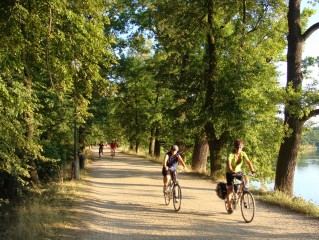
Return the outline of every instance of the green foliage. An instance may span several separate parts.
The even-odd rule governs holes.
[[[18,177],[24,176],[28,177],[28,169],[29,159],[37,159],[40,176],[43,171],[43,166],[47,165],[46,175],[50,175],[55,168],[66,163],[72,155],[74,108],[77,107],[77,119],[78,123],[84,123],[89,116],[88,111],[89,102],[92,97],[93,88],[101,88],[98,86],[108,84],[102,72],[106,69],[114,59],[110,50],[110,41],[104,31],[104,26],[109,23],[108,18],[103,13],[106,9],[105,1],[100,0],[92,2],[75,1],[29,0],[27,1],[7,2],[1,5],[0,11],[5,17],[0,20],[0,34],[1,38],[0,55],[0,109],[2,116],[1,132],[2,142],[0,153],[1,163],[0,170]]]
[[[302,139],[302,145],[308,146],[307,145],[315,146],[319,147],[319,127],[314,127],[312,128],[311,128],[307,131],[304,132]]]

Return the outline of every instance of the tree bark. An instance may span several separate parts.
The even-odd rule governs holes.
[[[135,152],[138,153],[139,152],[139,148],[140,144],[138,140],[136,140],[135,145]]]
[[[149,154],[150,156],[154,156],[155,140],[155,134],[156,128],[154,125],[151,130],[151,133],[149,145]]]
[[[86,125],[80,125],[79,128],[79,143],[80,151],[82,151],[87,145],[87,138]]]
[[[309,115],[299,116],[300,111],[302,111],[302,99],[298,99],[294,98],[286,103],[284,115],[284,126],[287,130],[284,140],[280,147],[277,164],[275,183],[275,189],[286,193],[291,197],[293,194],[293,185],[295,168],[298,155],[300,148],[300,144],[303,126],[306,120],[315,115],[319,112],[318,110],[311,111]],[[287,64],[287,82],[286,89],[291,88],[296,93],[302,93],[302,84],[303,78],[301,66],[302,66],[302,48],[305,41],[309,36],[312,33],[319,28],[319,24],[318,23],[310,27],[303,35],[301,34],[300,13],[300,6],[301,0],[289,0],[288,23],[288,41]]]
[[[275,186],[275,190],[278,190],[284,192],[290,196],[294,195],[293,194],[293,188],[295,168],[298,155],[300,148],[301,139],[302,135],[302,130],[304,122],[292,116],[287,122],[288,126],[294,132],[288,137],[284,138],[284,142],[281,144],[279,152],[276,170]]]
[[[208,155],[209,146],[207,140],[205,136],[201,136],[195,139],[195,143],[193,151],[192,162],[192,169],[198,172],[206,172],[207,157]]]
[[[206,93],[206,97],[204,107],[204,112],[209,115],[213,115],[214,113],[215,99],[217,79],[217,57],[215,37],[214,16],[214,7],[212,1],[207,1],[208,13],[208,19],[209,31],[207,34],[207,47],[208,65]],[[212,120],[209,120],[205,125],[205,131],[207,138],[209,146],[211,167],[211,174],[221,169],[221,142],[217,138]]]
[[[159,132],[160,132],[158,127],[157,126],[155,133],[155,145],[154,156],[157,158],[159,158],[161,154],[161,142],[159,140]]]
[[[31,51],[28,46],[29,35],[24,24],[21,24],[21,31],[23,36],[25,40],[23,55],[24,69],[24,85],[29,95],[29,98],[31,101],[32,97],[32,75],[30,69],[30,59],[29,54],[31,54],[27,51]],[[30,111],[25,112],[24,120],[26,125],[26,138],[28,142],[33,142],[34,134],[34,123],[35,125],[34,118],[34,114],[32,110],[28,110]],[[35,157],[34,155],[27,152],[26,151],[27,158],[28,170],[30,177],[30,182],[32,185],[37,184],[39,183],[39,179],[34,159]],[[28,9],[30,13],[32,9]]]

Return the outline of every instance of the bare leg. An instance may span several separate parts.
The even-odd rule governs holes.
[[[170,180],[170,175],[167,175],[163,177],[163,182],[164,186],[163,187],[163,191],[165,192],[168,186],[168,184]]]
[[[233,190],[233,186],[231,185],[229,186],[227,186],[227,196],[226,197],[228,208],[229,210],[231,207],[231,194]]]

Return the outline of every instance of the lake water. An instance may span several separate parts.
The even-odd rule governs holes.
[[[319,192],[318,188],[319,182],[319,151],[314,151],[306,154],[302,154],[299,161],[297,163],[295,171],[294,182],[294,196],[299,196],[306,200],[314,203],[319,206]],[[274,184],[267,185],[271,191],[274,189]],[[259,187],[260,183],[252,182],[252,185]]]
[[[319,193],[318,189],[319,179],[319,151],[315,151],[306,154],[302,154],[300,159],[297,164],[295,172],[294,185],[294,195],[302,197],[306,200],[311,201],[319,205]]]

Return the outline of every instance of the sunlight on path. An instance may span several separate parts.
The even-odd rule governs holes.
[[[196,239],[303,239],[318,239],[318,220],[311,220],[297,214],[287,213],[281,209],[270,207],[257,203],[257,216],[251,224],[245,224],[239,211],[231,215],[226,213],[223,201],[218,198],[214,192],[215,184],[210,181],[197,179],[187,174],[179,174],[180,183],[182,188],[183,198],[181,210],[176,214],[172,204],[165,206],[162,189],[161,165],[151,162],[139,157],[118,153],[113,160],[107,151],[101,159],[95,158],[89,169],[92,177],[84,180],[85,186],[81,189],[83,198],[79,199],[81,208],[77,209],[74,218],[78,225],[70,227],[69,233],[64,233],[63,239]]]

